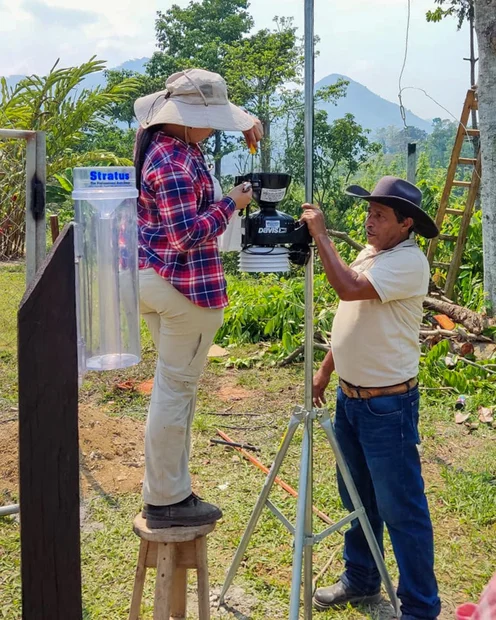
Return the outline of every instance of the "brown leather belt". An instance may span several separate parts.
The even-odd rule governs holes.
[[[417,378],[413,378],[405,382],[390,386],[374,388],[375,387],[370,387],[366,388],[352,385],[339,378],[339,384],[344,394],[350,398],[361,399],[368,399],[380,396],[384,396],[404,394],[405,393],[417,386],[418,382]]]

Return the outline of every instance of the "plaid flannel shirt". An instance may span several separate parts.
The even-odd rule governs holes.
[[[227,304],[226,283],[218,247],[217,237],[223,233],[235,209],[235,201],[227,197],[214,203],[214,186],[202,153],[199,147],[168,136],[159,131],[155,135],[147,151],[143,167],[138,212],[139,269],[153,268],[196,305],[209,308],[224,308]]]

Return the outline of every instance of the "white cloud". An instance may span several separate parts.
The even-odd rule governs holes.
[[[84,0],[48,0],[0,0],[0,75],[47,72],[59,56],[63,67],[81,63],[95,55],[108,61],[108,66],[115,66],[129,59],[151,55],[155,48],[155,20],[157,10],[166,11],[173,2],[185,7],[191,0],[105,0]],[[407,5],[407,0],[315,0],[315,33],[320,36],[319,55],[316,59],[316,80],[332,73],[341,73],[361,82],[373,91],[390,100],[397,101],[398,79],[404,52]],[[432,6],[432,0],[415,0],[411,5],[411,21],[409,53],[403,84],[421,87],[458,116],[468,84],[468,65],[461,59],[467,55],[468,39],[467,32],[456,33],[456,20],[448,19],[439,24],[427,24],[424,13]],[[250,11],[254,17],[256,28],[272,27],[274,15],[293,16],[302,35],[304,0],[251,0]],[[405,105],[421,116],[447,115],[420,92],[405,91]]]
[[[5,0],[0,5],[0,75],[46,73],[59,57],[62,66],[76,65],[86,61],[95,54],[108,62],[109,66],[114,66],[130,58],[151,55],[154,49],[154,34],[155,0],[143,0],[138,4],[129,0],[107,0],[104,4],[96,0],[86,0],[82,11],[81,3],[74,0],[55,1],[49,4],[35,0],[9,3]]]
[[[42,26],[70,28],[78,28],[83,25],[98,22],[102,16],[95,12],[63,7],[54,6],[35,0],[26,0],[21,7],[34,18],[37,23]]]

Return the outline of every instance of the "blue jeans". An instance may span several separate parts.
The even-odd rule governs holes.
[[[419,442],[418,425],[419,398],[418,387],[402,395],[384,396],[367,399],[351,399],[338,388],[336,412],[334,425],[336,436],[361,498],[382,553],[383,549],[383,527],[385,522],[388,529],[400,574],[398,590],[404,620],[435,619],[440,612],[440,602],[434,570],[433,532],[421,472],[420,460],[417,446]],[[341,577],[342,582],[357,593],[372,594],[379,591],[381,579],[358,520],[354,520],[350,529],[346,531],[344,551],[345,571]],[[343,503],[350,512],[354,508],[338,470],[338,486]]]

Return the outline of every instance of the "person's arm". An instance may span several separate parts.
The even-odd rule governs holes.
[[[310,232],[314,239],[328,280],[340,299],[344,301],[379,299],[379,295],[374,287],[364,275],[358,273],[346,265],[339,255],[333,243],[328,237],[322,212],[315,205],[303,204],[304,212],[300,220],[307,223]]]
[[[168,166],[156,170],[153,181],[156,193],[156,203],[164,222],[164,231],[171,246],[179,252],[185,252],[203,243],[220,235],[225,229],[236,206],[235,200],[231,197],[227,196],[220,201],[209,206],[207,210],[200,214],[198,213],[197,198],[191,177],[179,166]]]
[[[327,353],[319,369],[313,379],[313,402],[318,407],[322,407],[326,402],[325,391],[329,383],[332,373],[335,369],[333,354],[331,348]]]

